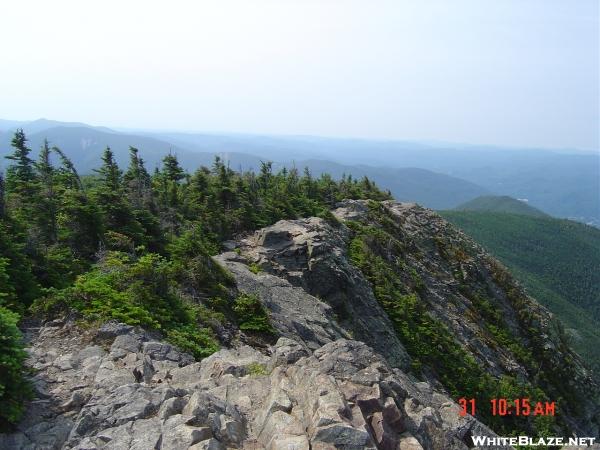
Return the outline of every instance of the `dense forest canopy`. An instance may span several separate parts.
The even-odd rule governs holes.
[[[221,242],[242,233],[269,225],[281,219],[314,216],[335,220],[328,210],[344,198],[384,200],[391,197],[390,193],[381,191],[368,178],[356,179],[344,176],[338,182],[326,174],[315,179],[308,170],[284,169],[274,174],[270,162],[264,162],[259,172],[236,173],[216,157],[212,168],[200,167],[192,175],[181,168],[176,155],[167,153],[161,167],[149,174],[138,149],[130,147],[130,164],[124,169],[118,166],[110,149],[104,150],[101,166],[92,174],[80,176],[74,166],[61,150],[45,141],[36,160],[32,159],[26,136],[20,129],[14,136],[6,175],[0,174],[0,328],[2,339],[0,382],[0,428],[19,419],[23,402],[31,394],[21,370],[25,355],[20,346],[17,324],[20,316],[33,312],[51,315],[59,311],[75,310],[91,321],[113,319],[161,331],[167,339],[198,357],[206,356],[219,348],[213,329],[225,316],[246,331],[267,334],[272,331],[266,315],[256,298],[246,295],[230,298],[231,278],[209,257],[220,250]]]
[[[500,213],[504,213],[524,215],[535,217],[551,217],[538,209],[532,206],[526,201],[513,198],[509,196],[491,196],[481,196],[471,200],[456,207],[454,210],[459,211],[482,211]]]

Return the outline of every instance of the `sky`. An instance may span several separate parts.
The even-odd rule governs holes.
[[[599,149],[599,5],[597,0],[362,0],[302,0],[126,1],[8,0],[2,4],[0,19],[0,118],[18,120],[45,118],[109,126],[147,129],[312,135],[367,138],[433,140],[513,146]]]

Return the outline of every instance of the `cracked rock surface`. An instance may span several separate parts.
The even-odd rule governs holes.
[[[348,262],[347,255],[348,228],[344,227],[333,227],[319,217],[289,221],[280,221],[273,225],[262,229],[239,243],[238,252],[227,252],[215,258],[232,273],[240,290],[257,294],[270,311],[274,325],[282,335],[299,339],[313,350],[323,344],[340,337],[352,338],[366,343],[382,355],[393,367],[406,368],[410,365],[410,358],[394,331],[392,323],[374,296],[370,284],[359,270]],[[248,267],[248,261],[263,269],[258,273],[253,273]]]
[[[282,336],[265,354],[247,346],[222,350],[199,362],[137,328],[110,322],[96,330],[82,330],[71,322],[61,323],[56,321],[28,331],[30,360],[36,372],[34,380],[38,398],[29,404],[25,419],[13,434],[0,435],[0,449],[136,449],[140,450],[257,449],[285,450],[292,449],[467,449],[471,433],[494,436],[489,429],[470,416],[460,417],[455,403],[426,384],[412,380],[399,369],[395,369],[364,343],[341,338],[329,342],[312,351],[300,342]]]

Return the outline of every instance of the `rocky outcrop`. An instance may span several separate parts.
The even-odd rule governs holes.
[[[246,260],[233,251],[216,256],[216,260],[223,264],[233,275],[236,281],[237,288],[241,291],[257,295],[268,310],[271,321],[274,327],[280,335],[299,340],[303,344],[309,349],[315,349],[333,340],[343,337],[350,337],[349,333],[338,324],[333,310],[330,305],[309,294],[301,288],[293,286],[288,280],[263,272],[255,273],[251,271]]]
[[[540,366],[562,368],[563,372],[548,388],[547,393],[554,399],[567,396],[570,401],[563,401],[563,419],[571,431],[580,434],[597,434],[600,430],[600,397],[597,383],[578,356],[565,346],[555,331],[555,321],[548,311],[528,296],[510,276],[503,275],[504,269],[478,245],[434,212],[416,204],[391,201],[376,203],[358,200],[346,200],[332,211],[339,223],[318,218],[284,220],[228,245],[232,251],[218,255],[217,260],[233,273],[239,290],[256,293],[269,311],[280,334],[298,340],[311,350],[340,337],[355,339],[364,342],[384,357],[391,366],[407,371],[410,360],[387,315],[374,296],[373,288],[361,271],[350,263],[348,253],[354,234],[347,224],[353,222],[371,226],[390,234],[402,248],[399,255],[382,255],[398,268],[400,282],[418,295],[426,310],[478,364],[484,371],[495,377],[507,376],[536,384]],[[532,348],[535,340],[538,365],[526,364],[517,347]],[[422,374],[429,383],[443,389],[436,372],[425,367]],[[500,315],[500,322],[493,318],[493,314]],[[505,333],[499,341],[498,333]]]
[[[365,342],[385,357],[393,367],[408,368],[410,359],[394,331],[391,322],[375,298],[370,285],[359,270],[350,264],[346,257],[346,248],[350,230],[343,226],[336,227],[319,218],[311,218],[290,221],[282,221],[258,231],[252,236],[239,242],[237,248],[238,253],[230,252],[219,255],[216,259],[234,274],[239,290],[257,294],[272,313],[275,325],[282,334],[292,337],[288,331],[298,334],[311,348],[338,337],[350,337]],[[261,269],[257,274],[249,271],[249,265]]]
[[[30,332],[30,362],[37,372],[34,379],[39,398],[28,406],[26,417],[15,433],[0,436],[0,449],[152,449],[185,450],[238,448],[243,449],[466,449],[471,447],[470,436],[474,434],[494,436],[489,429],[470,416],[460,417],[456,403],[425,384],[417,382],[391,366],[363,342],[340,339],[328,343],[312,352],[299,342],[283,337],[264,354],[248,346],[222,350],[199,362],[140,330],[116,323],[108,323],[96,331],[83,331],[73,323],[53,322]]]

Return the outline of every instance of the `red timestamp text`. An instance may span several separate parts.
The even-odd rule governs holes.
[[[496,416],[554,416],[557,410],[557,406],[556,402],[540,401],[533,401],[528,398],[507,399],[505,398],[495,398],[490,400],[488,407],[491,415]],[[476,399],[462,398],[457,401],[460,407],[459,413],[462,417],[468,414],[475,415],[477,410]]]

